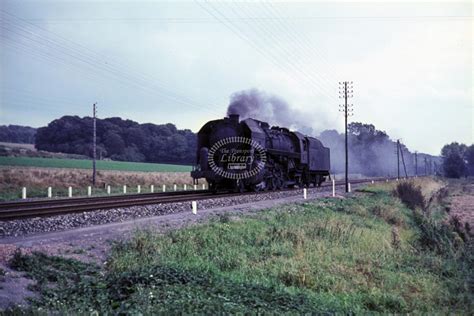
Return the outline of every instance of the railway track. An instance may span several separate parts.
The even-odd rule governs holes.
[[[230,193],[214,194],[206,190],[198,190],[194,191],[186,191],[159,193],[150,193],[127,195],[104,196],[100,197],[67,198],[43,200],[0,202],[0,221],[35,217],[48,216],[97,210],[100,209],[106,209],[164,203],[184,202],[219,197],[228,197],[242,195],[257,194],[253,192],[243,193]],[[384,181],[387,179],[374,179],[352,180],[351,184],[367,183],[373,181]],[[330,182],[326,182],[321,186],[325,188],[333,186]],[[336,186],[344,185],[344,181],[337,181]],[[302,190],[300,189],[287,189],[284,191],[293,190]]]
[[[8,202],[0,203],[0,220],[9,220],[33,217],[48,216],[71,213],[123,207],[176,202],[182,202],[203,199],[213,195],[208,191],[198,191],[170,192],[168,193],[153,193],[116,196],[108,196],[88,198],[66,198],[47,200]]]

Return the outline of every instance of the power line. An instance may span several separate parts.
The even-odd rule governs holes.
[[[227,28],[235,34],[245,42],[251,46],[268,61],[285,72],[285,75],[292,79],[295,83],[299,84],[304,88],[309,88],[303,85],[308,83],[304,83],[289,74],[287,70],[282,65],[281,61],[279,61],[272,51],[268,51],[260,46],[261,45],[252,41],[249,35],[245,34],[242,30],[235,26],[235,24],[230,21],[228,17],[218,10],[210,3],[208,3],[213,11],[214,11],[220,16],[218,16],[197,1],[195,1],[200,7],[212,16]]]
[[[267,1],[268,2],[262,2],[263,5],[267,5],[270,11],[274,12],[276,18],[280,25],[285,29],[286,29],[286,33],[289,37],[293,37],[295,41],[304,52],[307,48],[309,52],[313,52],[317,54],[320,60],[327,64],[330,69],[334,74],[329,73],[328,75],[330,80],[337,81],[336,78],[341,77],[339,73],[335,70],[325,57],[324,55],[320,53],[316,46],[312,44],[310,40],[305,36],[304,32],[292,32],[290,28],[286,22],[291,22],[291,25],[295,25],[293,20],[286,20],[283,18],[281,18],[277,9],[271,2]],[[312,61],[315,58],[311,58],[311,55],[308,54]],[[301,35],[302,39],[298,36]]]
[[[62,24],[63,23],[80,23],[85,22],[92,23],[96,22],[119,23],[127,22],[128,23],[160,22],[171,23],[219,23],[215,19],[191,17],[162,17],[146,18],[142,17],[132,18],[53,18],[36,18],[24,18],[24,21],[33,22],[42,22]],[[466,20],[473,19],[473,16],[450,15],[440,16],[432,16],[428,15],[422,16],[385,16],[379,15],[381,16],[282,16],[281,20],[296,21],[329,20],[415,20],[419,19],[438,20]],[[272,21],[273,18],[265,16],[258,16],[251,18],[252,21]],[[230,19],[234,21],[251,20],[248,18],[240,18],[234,17]]]
[[[62,54],[77,60],[82,63],[80,67],[84,67],[84,63],[89,68],[96,73],[98,70],[117,80],[121,81],[140,89],[147,89],[153,94],[158,94],[167,98],[178,102],[185,105],[198,107],[204,110],[210,111],[214,114],[216,114],[213,109],[209,109],[205,106],[195,104],[194,101],[182,96],[176,94],[154,80],[146,77],[141,74],[135,75],[128,73],[122,70],[106,60],[105,62],[98,62],[97,55],[94,51],[92,55],[85,52],[86,50],[80,48],[80,45],[59,36],[49,31],[28,22],[27,23],[38,29],[41,29],[46,32],[54,35],[57,39],[53,39],[44,36],[38,33],[34,33],[23,25],[16,25],[17,30],[6,27],[2,22],[2,28],[22,36],[33,42],[37,43],[38,47],[42,47],[46,46],[46,51],[49,52],[52,48],[48,46],[43,41],[50,43],[56,50]],[[4,14],[15,17],[18,21],[22,21],[22,19],[2,10]],[[68,41],[77,47],[72,47],[64,42]],[[37,38],[38,36],[41,40],[41,43]],[[13,22],[11,25],[16,26]],[[35,34],[35,37],[30,36]],[[58,38],[63,41],[58,41]],[[137,83],[142,81],[142,84]],[[92,52],[89,48],[87,50]]]
[[[320,90],[325,90],[328,96],[334,98],[331,91],[331,87],[327,83],[328,78],[325,78],[317,72],[311,73],[306,70],[308,63],[303,63],[303,61],[297,56],[297,52],[304,52],[303,50],[291,49],[283,45],[278,45],[279,42],[281,42],[281,38],[268,26],[264,23],[259,23],[260,27],[259,28],[253,27],[252,29],[255,33],[260,39],[260,41],[265,41],[271,44],[281,52],[281,58],[289,65],[295,70],[299,72],[305,76],[312,85]],[[234,13],[240,17],[237,11],[231,8]],[[260,30],[261,36],[256,31],[256,30]],[[234,3],[234,6],[239,7],[237,3]],[[249,27],[252,26],[248,23]]]

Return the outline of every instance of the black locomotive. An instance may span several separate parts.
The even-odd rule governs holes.
[[[271,128],[268,123],[249,118],[241,121],[238,115],[231,115],[223,119],[210,121],[203,126],[198,133],[198,144],[196,165],[191,174],[196,184],[198,179],[205,178],[209,185],[209,190],[234,190],[241,191],[277,190],[285,187],[296,186],[320,186],[329,175],[330,165],[330,153],[329,148],[323,146],[319,140],[285,128],[275,126]]]

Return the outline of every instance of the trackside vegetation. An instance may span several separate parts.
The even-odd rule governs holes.
[[[344,199],[325,199],[299,204],[290,204],[242,217],[222,216],[206,224],[161,234],[151,231],[137,231],[131,240],[115,243],[105,265],[92,265],[69,259],[48,256],[38,253],[27,255],[17,252],[10,263],[13,268],[25,272],[37,282],[33,289],[39,293],[28,310],[11,310],[20,313],[43,311],[65,313],[141,313],[145,314],[168,313],[359,313],[373,312],[390,313],[455,313],[466,314],[473,310],[473,300],[468,281],[472,277],[473,255],[468,237],[456,223],[447,220],[443,198],[429,199],[429,206],[408,208],[397,196],[397,190],[388,185],[374,185]]]

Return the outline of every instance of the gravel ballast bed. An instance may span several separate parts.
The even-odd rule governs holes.
[[[139,218],[150,217],[168,214],[191,211],[191,202],[178,202],[176,203],[167,203],[109,209],[59,215],[48,217],[39,217],[1,222],[0,229],[0,237],[20,236],[37,233],[58,231],[104,224],[127,221]],[[235,205],[294,196],[302,195],[302,189],[298,190],[259,193],[230,197],[217,197],[198,201],[198,208],[201,210]],[[308,189],[308,194],[326,193],[331,190],[330,186],[329,187],[313,188]]]

